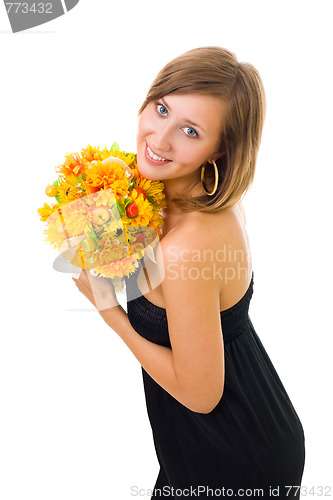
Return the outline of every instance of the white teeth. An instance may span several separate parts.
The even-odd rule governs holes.
[[[166,159],[158,156],[153,153],[149,147],[150,146],[147,146],[147,150],[150,157],[155,160],[162,161],[167,161]]]

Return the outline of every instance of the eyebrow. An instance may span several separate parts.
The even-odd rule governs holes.
[[[202,128],[201,126],[195,123],[190,120],[186,119],[184,119],[185,122],[192,126],[199,128],[206,134],[206,133]],[[160,100],[165,106],[166,107],[171,111],[172,111],[172,109],[168,104],[164,98],[162,97]]]

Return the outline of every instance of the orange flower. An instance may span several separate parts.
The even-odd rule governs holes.
[[[101,161],[107,157],[105,155],[109,156],[106,146],[101,152],[99,147],[94,147],[88,144],[87,148],[83,149],[82,148],[81,154],[83,161],[91,162],[95,160],[101,160]]]
[[[84,163],[81,160],[78,154],[74,153],[70,154],[68,153],[64,156],[66,157],[66,161],[61,165],[58,168],[59,173],[66,175],[72,174],[77,175],[83,171],[85,167]]]
[[[97,164],[93,165],[87,170],[85,183],[87,187],[89,186],[103,190],[112,188],[112,189],[116,196],[124,195],[128,193],[129,186],[129,182],[125,172],[123,168],[116,164],[104,164],[99,160]]]

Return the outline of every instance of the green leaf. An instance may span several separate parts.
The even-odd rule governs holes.
[[[132,203],[133,200],[129,197],[126,201],[124,205],[125,210],[127,206],[127,205],[131,203]]]
[[[154,203],[153,198],[151,196],[147,195],[147,199],[152,205]]]
[[[125,212],[125,210],[123,206],[119,200],[117,200],[116,205],[117,205],[120,216],[122,216]]]
[[[57,203],[61,205],[62,203],[62,202],[61,198],[57,195],[55,195],[55,200],[56,198]]]
[[[59,184],[58,180],[59,182],[58,178],[57,180],[53,182],[53,185],[57,187]]]
[[[89,236],[95,241],[96,247],[98,246],[98,239],[93,229],[91,228],[89,232]]]
[[[111,151],[112,150],[115,152],[119,151],[119,149],[120,149],[118,144],[116,143],[118,142],[114,142],[111,147]]]

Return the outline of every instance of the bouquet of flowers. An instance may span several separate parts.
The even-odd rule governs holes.
[[[89,146],[80,153],[65,154],[65,161],[56,168],[58,179],[46,188],[46,195],[55,198],[56,203],[46,204],[37,210],[42,220],[48,223],[45,232],[47,242],[59,249],[61,255],[70,255],[70,263],[78,268],[91,270],[92,274],[118,280],[136,271],[138,262],[159,240],[163,223],[163,209],[166,205],[162,182],[149,180],[143,177],[138,170],[136,162],[136,154],[121,151],[115,142],[110,149]]]

